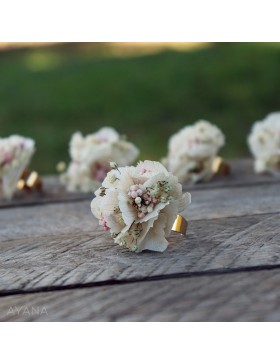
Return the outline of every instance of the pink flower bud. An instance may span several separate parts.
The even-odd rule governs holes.
[[[138,212],[138,217],[141,219],[145,217],[145,213],[141,212],[139,214]]]

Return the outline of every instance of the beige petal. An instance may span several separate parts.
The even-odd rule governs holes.
[[[179,201],[178,208],[178,212],[181,212],[185,210],[187,206],[191,204],[191,194],[188,192],[186,192],[186,193],[182,195],[181,199]]]
[[[128,227],[137,219],[137,212],[136,210],[130,203],[127,193],[123,191],[119,191],[118,196],[119,203],[119,207],[121,211],[123,219],[125,223]]]
[[[166,216],[164,214],[160,214],[158,219],[155,222],[152,228],[150,228],[147,234],[140,244],[138,246],[137,252],[140,252],[144,250],[150,250],[159,252],[163,252],[167,247],[168,246],[168,242],[165,237]]]

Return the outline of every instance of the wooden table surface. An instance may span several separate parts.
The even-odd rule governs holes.
[[[210,182],[184,188],[192,193],[192,204],[183,215],[190,221],[188,234],[185,238],[173,233],[170,238],[170,245],[164,253],[146,252],[138,254],[132,253],[115,244],[108,234],[104,232],[90,211],[90,203],[93,196],[89,194],[70,194],[65,192],[55,177],[45,177],[43,193],[19,194],[10,202],[0,201],[0,321],[280,321],[280,179],[267,175],[257,176],[252,172],[252,160],[236,160],[231,162],[232,176],[216,178]]]

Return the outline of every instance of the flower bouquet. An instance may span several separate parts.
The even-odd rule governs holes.
[[[135,146],[135,145],[125,140],[113,129],[108,127],[104,127],[97,132],[83,137],[79,131],[72,136],[70,143],[70,151],[71,161],[66,172],[61,175],[61,180],[66,186],[68,191],[75,191],[90,192],[98,188],[106,176],[108,171],[111,169],[109,163],[111,160],[115,160],[120,166],[124,166],[130,164],[135,160],[139,153],[139,151]]]
[[[35,150],[35,145],[34,140],[17,135],[13,135],[7,138],[0,138],[0,196],[8,199],[12,198],[17,188],[17,184],[26,167],[27,167]]]
[[[269,172],[275,174],[280,174],[280,112],[276,112],[268,115],[263,121],[259,121],[254,124],[252,128],[251,132],[248,138],[248,143],[251,151],[255,159],[254,168],[256,173],[260,173]]]
[[[178,212],[183,211],[190,202],[191,198],[189,193],[182,194],[182,186],[178,181],[177,177],[173,176],[160,162],[145,161],[137,164],[137,167],[118,167],[117,164],[112,164],[113,169],[108,173],[101,186],[95,193],[96,197],[92,200],[91,207],[92,213],[97,217],[105,230],[110,232],[112,237],[116,243],[127,248],[132,251],[139,252],[146,250],[150,250],[162,252],[167,248],[168,244],[167,238],[170,234],[173,224],[176,219]]]
[[[213,168],[213,164],[219,150],[225,143],[225,137],[219,128],[207,121],[201,120],[192,125],[185,127],[171,137],[169,141],[168,150],[168,156],[163,161],[164,164],[170,172],[177,176],[180,182],[191,182],[195,183],[202,180],[209,180],[215,172]]]

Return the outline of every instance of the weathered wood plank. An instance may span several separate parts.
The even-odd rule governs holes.
[[[92,232],[85,232],[68,235],[37,237],[20,240],[1,242],[0,247],[0,289],[1,293],[17,290],[27,291],[47,287],[57,287],[96,282],[102,282],[110,280],[118,281],[170,275],[179,273],[217,271],[260,266],[274,266],[280,264],[280,213],[207,220],[199,220],[190,222],[189,233],[186,238],[174,233],[169,240],[171,244],[164,253],[146,252],[139,254],[129,252],[113,243],[112,239],[98,227]]]
[[[43,205],[24,207],[0,209],[0,241],[19,239],[24,239],[28,237],[41,236],[48,236],[62,234],[75,234],[78,232],[91,232],[96,228],[97,222],[90,212],[90,206],[91,198],[85,201]],[[280,212],[280,183],[266,186],[260,186],[262,185],[247,187],[215,189],[211,190],[192,191],[192,204],[183,215],[190,221],[201,219],[207,219],[267,213]]]
[[[41,191],[17,191],[14,196],[11,200],[0,199],[0,209],[9,207],[28,206],[50,203],[58,202],[71,201],[77,201],[89,199],[93,197],[94,193],[81,193],[77,192],[73,193],[67,192],[64,186],[59,182],[59,178],[56,176],[46,176],[42,178],[43,182],[43,187]]]
[[[0,321],[7,321],[280,321],[280,269],[259,271],[170,279],[155,281],[134,283],[60,291],[8,296],[0,298]]]
[[[231,174],[228,176],[216,176],[210,181],[199,183],[195,185],[185,185],[183,189],[192,191],[195,190],[211,189],[229,187],[233,187],[253,185],[264,184],[269,184],[280,183],[280,177],[272,176],[268,174],[258,175],[253,172],[253,160],[249,159],[237,159],[229,161],[231,166]],[[58,176],[45,176],[43,179],[43,188],[42,192],[17,192],[14,198],[10,201],[0,200],[0,208],[43,204],[57,202],[71,201],[86,200],[91,198],[93,194],[91,193],[86,194],[82,193],[68,193],[62,185],[60,184]]]
[[[187,214],[184,215],[190,220],[193,220],[201,218],[214,218],[236,216],[248,215],[264,213],[280,212],[280,183],[278,184],[266,185],[254,185],[236,188],[229,188],[195,191],[191,191],[192,197],[192,203],[188,208]]]
[[[88,201],[63,203],[59,204],[53,204],[4,209],[0,209],[0,242],[2,241],[18,239],[25,239],[29,237],[36,237],[49,236],[63,234],[73,234],[94,231],[98,225],[97,219],[95,219],[90,210],[90,204],[91,200],[89,199]]]

